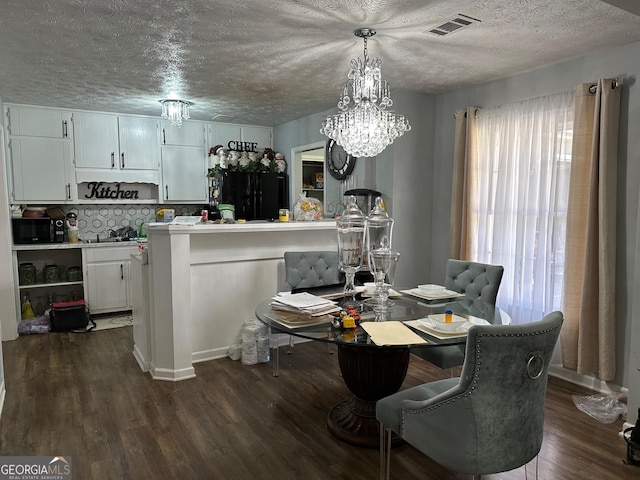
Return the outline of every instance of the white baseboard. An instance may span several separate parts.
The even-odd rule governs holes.
[[[157,368],[151,363],[149,371],[153,379],[158,380],[175,382],[192,378],[196,377],[195,373],[195,369],[191,367],[180,370],[173,370],[162,368]]]
[[[192,353],[192,363],[198,363],[218,359],[227,357],[228,353],[229,347],[221,347],[223,348],[218,348],[201,351]]]
[[[146,361],[136,345],[134,345],[134,348],[132,352],[138,364],[143,372],[147,372],[149,369],[149,361]]]
[[[566,381],[604,394],[616,392],[628,393],[628,389],[611,382],[607,382],[597,378],[593,375],[582,375],[558,365],[551,365],[549,369],[549,375]]]

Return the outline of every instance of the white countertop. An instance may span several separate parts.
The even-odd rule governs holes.
[[[223,224],[208,223],[208,224],[185,225],[166,223],[153,223],[147,225],[147,234],[161,233],[170,234],[185,234],[183,233],[196,234],[227,233],[227,232],[242,233],[272,232],[293,231],[326,230],[337,228],[335,220],[324,220],[322,221],[297,221],[285,222],[253,221],[245,223]]]

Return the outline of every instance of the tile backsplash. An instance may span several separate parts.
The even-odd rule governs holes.
[[[80,239],[93,239],[97,234],[101,237],[108,236],[110,230],[115,230],[122,227],[130,226],[138,230],[142,223],[156,222],[156,211],[162,208],[171,208],[175,210],[175,215],[199,215],[202,205],[154,205],[150,204],[140,205],[111,205],[102,204],[98,205],[70,205],[61,207],[65,214],[72,212],[77,215]]]

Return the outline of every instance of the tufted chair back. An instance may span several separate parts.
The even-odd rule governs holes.
[[[295,289],[321,287],[324,286],[337,285],[344,282],[344,276],[338,269],[338,251],[301,251],[299,252],[284,252],[285,272],[285,283],[281,286],[280,291],[290,291]]]
[[[409,443],[448,469],[474,475],[481,475],[507,471],[526,464],[539,453],[543,439],[544,409],[549,364],[563,321],[562,312],[552,312],[539,321],[526,324],[498,325],[475,325],[469,328],[464,365],[460,377],[432,382],[398,392],[377,402],[377,418],[385,428],[381,433],[381,460],[384,465],[382,473],[388,478],[389,432],[393,431]]]
[[[504,270],[503,266],[486,264],[460,260],[449,259],[446,266],[445,285],[447,289],[462,293],[468,298],[473,299],[479,298],[483,301],[491,304],[495,304],[497,295],[503,274]]]

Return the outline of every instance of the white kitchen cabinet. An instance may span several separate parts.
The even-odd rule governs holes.
[[[8,106],[6,109],[7,127],[9,135],[40,137],[67,139],[71,139],[71,113],[65,110],[41,107],[19,106]]]
[[[87,291],[87,303],[91,314],[96,314],[131,310],[130,283],[130,254],[137,252],[137,244],[133,247],[126,247],[122,246],[112,247],[86,248],[86,263],[85,267]]]
[[[116,115],[82,112],[76,112],[74,116],[75,162],[77,168],[99,168],[120,169],[119,154],[118,120]]]
[[[158,120],[154,118],[150,118],[127,116],[119,116],[118,123],[120,143],[121,169],[150,170],[157,170],[159,166],[158,133]]]
[[[162,198],[166,202],[208,203],[207,160],[207,156],[203,146],[179,146],[165,145],[161,147],[162,167]]]
[[[252,126],[242,126],[242,141],[244,142],[257,143],[257,152],[263,152],[265,148],[272,148],[272,128],[268,127]]]
[[[10,175],[10,195],[12,203],[65,203],[73,201],[77,195],[76,189],[72,188],[73,180],[73,150],[71,124],[71,115],[67,111],[43,108],[8,106],[6,110]]]
[[[9,141],[9,149],[12,173],[11,178],[11,195],[13,203],[65,203],[71,201],[75,195],[75,189],[71,188],[73,177],[71,145],[69,141],[34,137],[11,137]]]
[[[209,148],[219,145],[228,150],[245,151],[251,151],[250,145],[257,153],[262,153],[265,148],[272,148],[272,128],[259,126],[247,126],[228,124],[221,124],[211,123],[208,127],[208,144]]]
[[[205,127],[203,122],[188,121],[184,121],[180,127],[173,125],[167,120],[162,120],[160,126],[161,130],[160,135],[160,139],[161,145],[199,146],[204,148],[205,144]]]
[[[95,180],[118,182],[131,182],[158,183],[159,163],[158,128],[160,123],[154,118],[113,115],[105,113],[75,112],[73,117],[74,127],[75,155],[76,176],[78,183]]]

